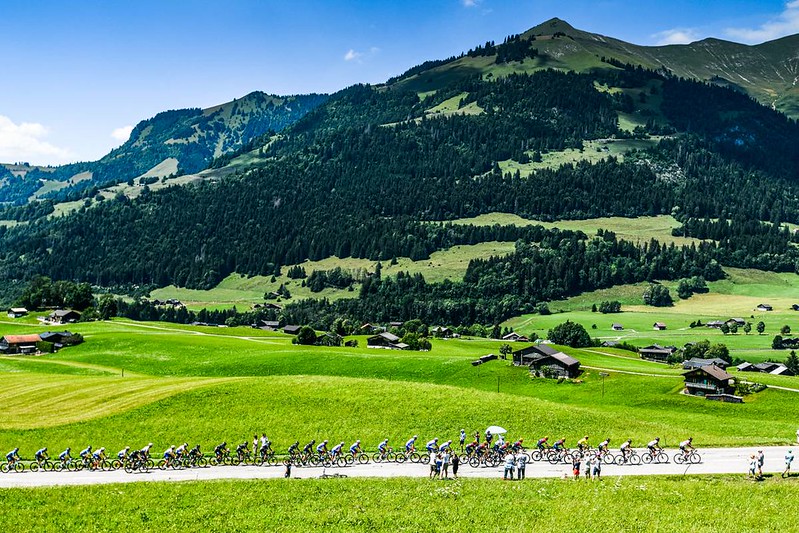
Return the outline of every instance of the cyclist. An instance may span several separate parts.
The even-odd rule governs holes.
[[[171,445],[168,449],[164,451],[163,458],[167,467],[171,466],[172,462],[172,461],[175,457],[175,446]]]
[[[235,452],[237,457],[240,462],[243,462],[248,452],[248,442],[244,441],[243,443],[239,444],[236,448]]]
[[[515,452],[517,452],[524,449],[523,442],[523,438],[519,439],[513,443],[512,448]]]
[[[265,454],[265,450],[269,450],[271,446],[271,443],[264,432],[262,435],[260,441],[260,449],[263,456]],[[256,450],[254,446],[253,451],[254,454]],[[254,443],[255,445],[255,440]]]
[[[221,443],[214,448],[214,454],[217,460],[221,460],[228,452],[226,440]]]
[[[150,455],[150,451],[153,445],[153,443],[151,442],[146,446],[140,450],[140,454],[143,460],[145,461],[149,459]]]
[[[304,446],[303,451],[302,453],[307,456],[308,455],[310,455],[313,448],[315,444],[315,440],[313,438],[309,443]]]
[[[459,442],[461,450],[464,450],[464,445],[466,438],[466,433],[464,429],[460,430]]]
[[[502,447],[505,443],[504,435],[500,434],[497,439],[497,445],[500,447]]]
[[[188,444],[184,442],[184,443],[175,450],[175,455],[176,459],[180,460],[184,458],[186,454],[188,446]]]
[[[189,457],[193,459],[198,459],[203,456],[202,455],[201,448],[199,444],[198,444],[189,451]]]
[[[474,452],[476,451],[479,446],[479,441],[475,440],[465,446],[465,452],[470,455]]]
[[[437,452],[438,450],[438,439],[437,437],[427,443],[426,446],[428,453],[433,454]]]
[[[597,450],[601,453],[605,453],[608,451],[608,447],[611,439],[607,438],[599,444],[597,448]]]
[[[488,453],[488,443],[484,442],[479,444],[478,444],[476,448],[475,449],[475,454],[478,458],[479,457]]]
[[[440,446],[439,451],[443,452],[444,451],[451,451],[451,448],[452,440],[448,440]]]
[[[294,456],[297,452],[299,445],[299,441],[295,441],[288,449],[288,452],[287,452],[289,456]]]
[[[67,461],[72,459],[71,454],[70,456],[71,448],[67,447],[64,451],[60,453],[58,457],[59,461],[63,464],[67,464]]]
[[[10,466],[14,464],[21,459],[19,455],[19,449],[20,448],[16,447],[8,453],[6,455],[6,460]]]
[[[331,460],[335,460],[341,453],[341,451],[345,443],[344,441],[341,441],[338,445],[334,446],[331,451]]]
[[[390,439],[386,438],[379,444],[377,448],[381,455],[386,455],[387,451],[389,440]]]
[[[548,436],[545,436],[537,441],[536,447],[541,451],[544,451],[548,445]]]
[[[360,440],[356,440],[350,447],[349,450],[350,454],[354,457],[356,457],[361,451]]]
[[[38,450],[35,454],[35,459],[39,465],[48,460],[49,460],[49,457],[47,453],[47,447],[45,447]]]
[[[85,449],[79,453],[79,456],[83,461],[85,465],[88,465],[92,456],[92,448],[90,445]]]
[[[686,459],[695,448],[692,445],[692,437],[689,437],[687,440],[683,441],[679,444],[679,448],[683,453]]]
[[[415,449],[415,443],[419,436],[415,435],[405,443],[405,450],[408,454],[409,453],[413,452]]]
[[[656,456],[657,451],[661,451],[663,449],[659,446],[659,442],[660,438],[656,437],[654,440],[650,441],[647,445],[647,447],[652,457]]]
[[[106,459],[105,450],[106,448],[102,447],[96,451],[92,455],[92,459],[93,463],[92,466],[94,469],[98,468],[102,461]]]
[[[562,438],[555,442],[555,443],[553,447],[555,451],[559,451],[564,449],[565,447],[565,438]]]
[[[586,450],[586,449],[591,447],[590,446],[588,440],[589,439],[587,435],[581,439],[577,442],[577,446],[579,451],[582,452]]]
[[[629,439],[623,443],[620,448],[620,451],[622,455],[624,460],[627,461],[630,455],[632,454],[631,439]]]
[[[323,442],[319,444],[316,448],[316,451],[319,457],[321,458],[328,452],[327,448],[328,440],[324,440]]]
[[[123,463],[128,459],[128,455],[130,450],[130,446],[126,446],[126,447],[118,452],[117,457],[119,461]]]

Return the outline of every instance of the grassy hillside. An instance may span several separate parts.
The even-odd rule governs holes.
[[[799,528],[797,514],[784,511],[797,487],[796,480],[773,479],[757,486],[736,476],[711,477],[623,478],[596,483],[555,480],[532,480],[508,485],[497,480],[468,480],[434,484],[426,480],[390,479],[227,481],[176,484],[148,483],[94,487],[64,487],[41,489],[0,490],[0,497],[14,505],[14,512],[2,514],[0,525],[8,530],[72,530],[76,525],[96,531],[185,531],[187,523],[209,530],[250,529],[277,531],[339,530],[373,532],[411,532],[436,529],[470,530],[477,526],[483,531],[532,530],[540,531],[564,529],[577,532],[638,531],[682,532],[689,523],[691,532],[723,533],[745,531],[789,531]],[[113,513],[97,513],[97,506],[115,509]],[[731,515],[730,509],[747,509]]]

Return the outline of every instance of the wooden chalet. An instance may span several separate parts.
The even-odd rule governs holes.
[[[523,335],[514,332],[510,332],[502,337],[502,340],[512,342],[529,342],[529,338]]]
[[[562,377],[572,378],[577,377],[580,373],[580,361],[546,345],[532,345],[513,352],[513,364],[519,366],[529,366],[531,371],[543,371],[547,369],[555,375]]]
[[[773,308],[770,304],[760,303],[755,309],[755,310],[764,312],[768,312],[773,310]]]
[[[707,359],[694,357],[690,359],[683,362],[683,368],[687,370],[699,368],[709,365],[714,365],[724,370],[730,365],[724,359],[717,358]]]
[[[14,319],[23,317],[27,315],[29,311],[25,308],[10,308],[7,313],[9,318],[14,318]]]
[[[653,324],[653,329],[658,331],[662,331],[667,329],[667,325],[665,323],[661,322],[657,322]]]
[[[612,330],[617,331],[622,331],[624,330],[624,326],[622,324],[618,323],[613,323],[612,326]]]
[[[283,327],[283,332],[287,334],[293,335],[297,335],[302,326],[296,325],[287,325]]]
[[[735,389],[734,384],[734,377],[722,369],[714,365],[707,365],[700,368],[693,369],[683,374],[685,381],[685,387],[688,394],[697,396],[720,395],[732,395]]]
[[[400,342],[400,338],[395,335],[388,332],[382,332],[367,339],[367,347],[372,348],[378,348],[400,350],[405,350],[410,348],[407,344]]]
[[[765,373],[775,375],[781,375],[792,376],[795,374],[783,364],[774,362],[766,362],[754,364],[746,362],[737,366],[738,371],[745,372],[754,372]]]
[[[657,362],[666,363],[671,355],[676,351],[676,348],[671,346],[665,347],[655,344],[638,349],[639,356],[643,359]]]
[[[712,320],[714,321],[709,321],[706,323],[706,327],[710,328],[719,329],[725,324],[725,322],[720,320]]]
[[[39,334],[27,334],[23,335],[7,335],[0,338],[0,352],[8,355],[21,354],[31,354],[37,351],[36,343],[40,342],[42,340]]]
[[[433,336],[439,338],[452,338],[454,332],[450,328],[442,326],[438,326],[431,329],[430,331]]]
[[[43,341],[52,343],[59,347],[63,344],[64,340],[73,336],[73,333],[66,331],[55,332],[47,331],[39,335],[41,340]]]
[[[77,322],[81,318],[81,313],[73,310],[63,310],[59,309],[54,311],[48,316],[48,320],[52,323],[59,324],[64,324]]]
[[[339,335],[331,332],[327,332],[317,338],[316,344],[320,346],[335,347],[342,346],[343,342],[343,338]]]
[[[280,327],[279,321],[275,321],[261,320],[258,325],[259,329],[267,331],[279,331]]]

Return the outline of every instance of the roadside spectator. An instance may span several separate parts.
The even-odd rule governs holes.
[[[527,460],[527,456],[524,452],[520,451],[516,456],[517,468],[517,479],[521,480],[525,478],[526,464]]]
[[[750,478],[756,479],[756,475],[758,462],[756,457],[754,453],[750,455],[749,468],[749,474],[748,474]]]
[[[515,458],[512,453],[508,452],[505,457],[505,461],[504,474],[503,479],[508,480],[508,479],[513,480],[514,471],[515,465]]]
[[[435,473],[434,477],[440,478],[441,476],[442,469],[443,463],[442,452],[441,454],[440,452],[436,454],[435,459]]]
[[[764,463],[764,454],[762,450],[759,450],[757,455],[758,467],[757,472],[758,470],[758,478],[762,478],[763,474],[762,470]]]
[[[579,453],[575,453],[573,457],[573,476],[575,480],[579,480],[581,467],[581,456]]]
[[[442,458],[442,462],[441,479],[448,479],[448,471],[451,458],[450,454],[449,449],[444,451]]]
[[[593,466],[595,460],[594,456],[589,453],[586,457],[585,462],[584,474],[586,478],[590,480]]]
[[[451,460],[453,477],[456,479],[458,478],[458,471],[460,460],[459,456],[457,454],[453,454]]]
[[[601,474],[602,458],[601,454],[598,453],[595,458],[593,469],[593,478],[598,480],[601,479]]]
[[[431,455],[429,465],[430,465],[430,469],[429,478],[433,480],[436,476],[436,464],[437,456],[435,455]]]
[[[785,469],[782,474],[782,478],[790,477],[790,470],[791,464],[794,458],[792,451],[793,450],[788,450],[787,454],[785,456]]]

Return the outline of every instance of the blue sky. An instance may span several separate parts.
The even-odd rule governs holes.
[[[162,110],[190,107],[209,107],[257,90],[279,94],[335,91],[357,82],[378,83],[426,60],[444,58],[489,40],[499,40],[557,16],[578,28],[641,44],[684,43],[710,36],[752,44],[799,32],[799,0],[671,0],[418,0],[396,1],[317,0],[228,0],[224,1],[150,0],[127,2],[96,0],[0,0],[0,162],[27,161],[38,165],[97,159],[125,140],[130,127]]]

